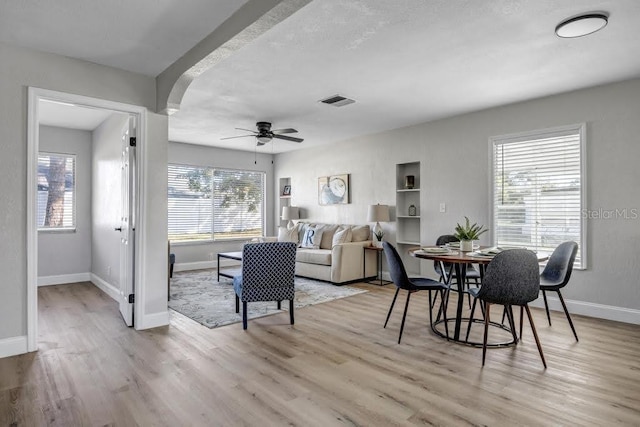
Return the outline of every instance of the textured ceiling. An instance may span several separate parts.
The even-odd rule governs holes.
[[[244,134],[235,127],[252,129],[257,121],[272,121],[275,128],[294,127],[305,140],[301,145],[280,140],[257,149],[264,152],[279,152],[314,146],[481,109],[627,79],[640,77],[640,0],[507,0],[475,1],[428,0],[315,0],[199,76],[186,91],[179,111],[169,118],[170,140],[254,151],[255,139],[249,138],[220,141],[221,137]],[[69,0],[53,2],[46,0],[0,1],[0,41],[82,59],[153,76],[158,75],[247,2],[243,0],[135,0]],[[560,39],[553,32],[558,22],[581,13],[605,10],[610,16],[609,25],[601,31],[581,39]],[[330,107],[316,101],[335,94],[351,97],[358,102],[341,108]]]
[[[246,0],[73,0],[52,1],[48,0],[1,0],[0,5],[0,41],[6,43],[85,60],[151,76],[157,76],[223,22],[244,4]]]

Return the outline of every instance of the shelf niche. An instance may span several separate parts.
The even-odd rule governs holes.
[[[420,261],[407,253],[408,249],[421,245],[421,227],[420,206],[421,190],[420,167],[420,162],[412,162],[408,163],[401,163],[396,165],[396,211],[397,229],[396,242],[398,250],[407,271],[410,276],[415,276],[420,275]],[[406,188],[407,176],[413,176],[413,188]],[[416,215],[409,215],[409,207],[413,205],[416,209]]]

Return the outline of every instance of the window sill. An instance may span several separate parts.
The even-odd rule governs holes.
[[[39,228],[37,233],[50,234],[57,234],[72,233],[76,233],[76,228]]]

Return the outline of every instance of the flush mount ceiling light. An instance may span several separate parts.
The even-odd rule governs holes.
[[[572,38],[584,36],[598,31],[606,26],[608,22],[608,15],[601,13],[590,13],[571,18],[564,21],[557,25],[555,31],[558,36],[564,38]]]

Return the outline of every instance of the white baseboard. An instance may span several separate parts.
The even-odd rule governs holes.
[[[21,336],[3,339],[0,339],[0,358],[8,357],[28,353],[28,342],[26,334],[25,336]]]
[[[570,314],[577,314],[592,317],[634,324],[640,324],[640,310],[626,308],[593,303],[573,300],[564,299]],[[554,292],[547,292],[547,299],[550,310],[559,311],[563,311],[561,303],[559,299]],[[544,302],[542,295],[536,300],[528,305],[535,307],[544,308]]]
[[[90,276],[90,281],[100,289],[116,301],[119,301],[119,297],[120,293],[119,289],[112,285],[107,282],[92,272]]]
[[[86,282],[91,280],[91,273],[81,273],[61,275],[49,276],[39,276],[37,282],[38,286],[48,286],[53,285],[73,283],[82,282]]]
[[[179,263],[174,264],[174,271],[185,271],[205,269],[218,268],[217,261],[203,261],[199,262]],[[231,267],[240,265],[238,261],[230,260],[221,260],[221,267]]]
[[[169,325],[169,314],[168,310],[164,312],[150,314],[142,316],[142,319],[135,326],[135,330],[142,330]]]

